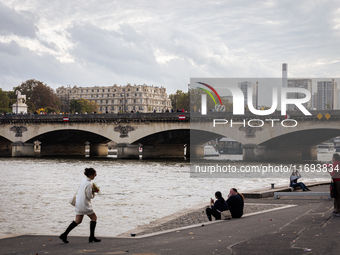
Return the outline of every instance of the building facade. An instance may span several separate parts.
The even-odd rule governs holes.
[[[98,105],[98,112],[107,113],[137,112],[147,113],[148,112],[164,112],[168,109],[170,111],[172,107],[171,102],[166,93],[166,89],[162,87],[149,86],[145,84],[141,85],[133,85],[129,84],[122,86],[115,85],[111,86],[80,87],[74,86],[73,88],[64,86],[57,88],[56,93],[68,106],[71,99],[86,99],[92,102],[96,102]]]
[[[238,83],[238,87],[240,88],[243,93],[244,97],[244,104],[247,105],[248,105],[248,96],[251,96],[252,98],[253,107],[256,109],[258,108],[258,82],[254,83],[254,82],[243,81],[245,82],[240,82]],[[252,95],[248,95],[248,87],[251,87],[252,89]]]
[[[310,93],[312,96],[312,80],[310,79],[288,79],[287,84],[288,87],[302,88],[307,89]],[[305,94],[301,93],[288,93],[287,98],[295,99],[304,98],[305,96]],[[303,104],[307,109],[311,109],[312,107],[312,97],[308,102]],[[287,109],[288,108],[290,110],[294,110],[295,105],[288,105]]]
[[[330,81],[318,81],[317,84],[317,100],[316,104],[317,106],[317,110],[333,110],[337,109],[337,83],[334,80]]]

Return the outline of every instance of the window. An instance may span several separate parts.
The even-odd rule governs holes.
[[[114,89],[114,93],[116,90],[117,89]]]
[[[127,94],[127,98],[129,95],[130,94]]]
[[[105,92],[105,89],[103,89],[102,92]]]
[[[127,90],[130,91],[130,89]]]
[[[143,99],[140,99],[140,103],[143,103]]]
[[[134,99],[134,103],[136,103],[136,99]]]
[[[93,92],[94,92],[93,88],[92,91]]]
[[[110,89],[108,89],[108,92],[110,92]]]
[[[85,91],[88,92],[88,90]]]
[[[114,100],[111,100],[112,105],[114,102]]]
[[[81,90],[81,93],[83,93],[83,90]]]
[[[93,98],[93,95],[91,95],[91,98]]]
[[[98,97],[98,94],[95,96]]]
[[[97,89],[97,92],[99,92],[99,89]]]
[[[109,100],[106,100],[106,104],[108,104]]]
[[[114,111],[114,107],[111,107],[111,111]]]
[[[101,96],[104,97],[103,93]]]
[[[110,94],[107,94],[108,99],[110,96]]]
[[[139,91],[139,88],[137,88],[136,91]]]
[[[135,97],[137,97],[137,94],[135,94]]]

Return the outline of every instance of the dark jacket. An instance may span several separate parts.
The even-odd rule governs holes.
[[[241,218],[243,214],[244,202],[242,197],[238,194],[239,195],[234,195],[229,197],[227,201],[226,201],[229,207],[230,213],[231,211],[232,218]]]
[[[215,209],[221,212],[224,211],[229,210],[228,204],[223,199],[219,199],[217,200],[216,200],[213,206],[210,207],[213,209]]]

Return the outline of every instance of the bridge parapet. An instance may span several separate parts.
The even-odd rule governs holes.
[[[132,113],[110,114],[70,114],[66,115],[58,114],[60,115],[44,114],[37,114],[15,115],[9,115],[9,114],[0,116],[0,124],[5,123],[57,123],[64,123],[64,117],[68,117],[67,122],[75,123],[98,122],[115,122],[117,123],[126,122],[126,123],[133,122],[188,122],[190,119],[190,113],[181,113],[177,112],[175,113]],[[184,115],[185,119],[180,121],[179,115]]]

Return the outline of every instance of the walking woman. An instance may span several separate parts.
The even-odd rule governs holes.
[[[91,200],[95,195],[93,191],[91,181],[97,176],[95,169],[91,168],[86,168],[84,173],[86,177],[81,183],[77,193],[75,206],[76,218],[68,227],[64,233],[58,237],[65,243],[69,243],[67,240],[67,236],[71,230],[75,228],[75,227],[82,222],[84,215],[87,215],[91,219],[90,224],[90,233],[89,242],[98,242],[102,241],[94,236],[97,218],[97,217],[92,208]]]

